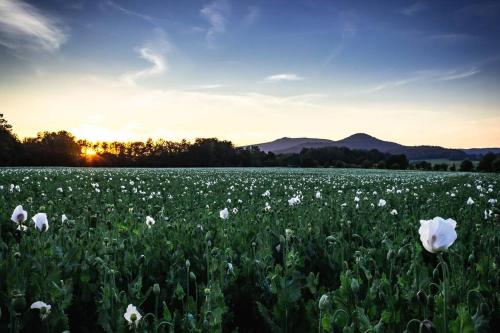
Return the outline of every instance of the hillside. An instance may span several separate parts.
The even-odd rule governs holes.
[[[358,133],[337,141],[327,139],[309,138],[294,138],[284,137],[270,142],[253,145],[265,152],[271,152],[278,154],[298,153],[305,148],[340,147],[346,147],[350,149],[369,150],[375,149],[385,153],[398,154],[405,154],[408,159],[438,159],[440,158],[454,160],[462,160],[473,156],[482,155],[489,151],[499,152],[500,148],[453,149],[436,146],[406,146],[394,142],[381,140],[377,138],[364,133]]]

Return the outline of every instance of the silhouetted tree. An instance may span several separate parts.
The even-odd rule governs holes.
[[[473,170],[474,166],[472,162],[469,160],[467,159],[463,161],[462,162],[460,166],[460,171],[463,171],[468,172]]]
[[[477,167],[477,170],[480,171],[491,172],[492,170],[492,166],[494,159],[495,161],[496,155],[493,153],[490,152],[483,156],[483,157],[480,161]]]
[[[12,132],[12,127],[3,116],[3,114],[0,114],[0,165],[14,165],[18,162],[18,157],[21,153],[21,147],[20,143]]]
[[[500,172],[500,154],[497,154],[496,158],[495,159],[492,163],[492,170],[490,171],[498,173]]]

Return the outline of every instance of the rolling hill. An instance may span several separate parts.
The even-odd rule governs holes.
[[[476,157],[479,155],[483,155],[490,151],[497,153],[500,152],[500,148],[453,149],[436,146],[428,146],[424,145],[418,146],[407,146],[392,142],[379,139],[364,133],[358,133],[337,141],[327,139],[309,138],[293,138],[285,137],[269,142],[252,145],[257,147],[264,152],[272,152],[276,154],[299,153],[302,149],[307,148],[338,147],[346,147],[350,149],[369,150],[375,149],[385,153],[396,154],[405,154],[409,160],[434,159],[439,159],[462,160],[471,157]]]

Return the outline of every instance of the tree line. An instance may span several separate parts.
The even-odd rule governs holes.
[[[91,142],[84,140],[78,140],[68,131],[50,132],[41,132],[37,136],[19,140],[12,130],[12,126],[0,115],[0,166],[84,166],[107,167],[340,167],[347,168],[351,167],[366,168],[397,169],[417,168],[425,170],[429,169],[426,164],[410,164],[405,155],[393,155],[374,150],[354,150],[343,147],[305,148],[299,153],[283,154],[277,155],[271,152],[262,152],[257,146],[245,147],[236,147],[229,141],[212,138],[200,138],[191,143],[185,140],[175,142],[161,139],[153,141],[151,138],[144,142]],[[500,156],[488,156],[488,162],[483,171],[494,171],[499,166]],[[465,165],[462,170],[472,172],[473,164],[469,171]],[[485,165],[482,160],[478,167]]]

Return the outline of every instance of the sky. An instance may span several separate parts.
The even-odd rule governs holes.
[[[21,138],[43,131],[69,130],[77,137],[92,140],[143,140],[150,137],[174,140],[214,137],[230,140],[237,145],[260,143],[286,136],[340,139],[355,133],[364,132],[382,139],[409,145],[429,144],[457,148],[500,146],[500,1],[428,1],[216,0],[155,0],[0,0],[0,110]]]

